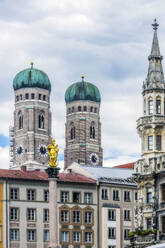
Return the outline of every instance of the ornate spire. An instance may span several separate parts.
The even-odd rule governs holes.
[[[150,57],[157,56],[159,57],[160,55],[159,44],[158,42],[157,31],[159,24],[158,24],[156,19],[155,19],[153,24],[152,24],[154,32],[153,41],[152,46],[151,53]]]
[[[152,24],[154,32],[152,46],[151,53],[148,58],[149,62],[149,65],[147,78],[145,83],[144,86],[145,90],[147,88],[151,88],[160,87],[162,88],[161,84],[163,83],[164,85],[164,76],[163,72],[162,63],[163,56],[160,55],[159,42],[158,43],[157,31],[159,24],[158,24],[156,19],[155,19],[153,24]],[[153,83],[157,83],[157,85],[153,85]]]

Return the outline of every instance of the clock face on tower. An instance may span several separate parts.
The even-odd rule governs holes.
[[[16,154],[18,155],[22,155],[23,153],[23,147],[21,145],[17,147],[16,150]]]
[[[46,145],[41,144],[38,149],[39,150],[39,154],[42,156],[46,156],[47,154],[47,149]]]
[[[90,160],[93,165],[97,165],[99,161],[99,158],[97,154],[96,153],[92,153],[90,156]]]

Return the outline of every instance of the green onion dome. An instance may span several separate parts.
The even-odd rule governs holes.
[[[44,89],[51,91],[51,84],[49,79],[47,75],[47,74],[40,70],[33,68],[33,64],[31,61],[31,68],[28,68],[18,73],[15,77],[13,81],[13,86],[14,90],[17,90],[21,88],[26,88],[26,87],[30,88],[32,87],[36,87]]]
[[[68,103],[73,101],[84,100],[88,100],[96,102],[101,102],[101,96],[99,90],[96,86],[91,83],[84,81],[84,76],[82,76],[82,80],[81,82],[77,82],[73,84],[69,87],[67,89],[65,95],[65,102]]]

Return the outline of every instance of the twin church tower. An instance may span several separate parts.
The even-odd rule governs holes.
[[[25,166],[30,170],[39,169],[44,170],[48,165],[47,145],[51,142],[51,130],[52,126],[50,104],[51,83],[48,77],[44,72],[33,67],[33,63],[31,63],[31,67],[20,72],[16,75],[13,81],[13,85],[15,96],[14,127],[9,130],[12,130],[10,152],[11,158],[10,169],[20,169],[20,167]],[[66,144],[64,154],[64,168],[68,167],[71,163],[76,162],[83,165],[102,165],[103,153],[101,146],[101,134],[100,111],[101,96],[97,86],[85,81],[82,75],[82,81],[73,84],[67,89],[65,94],[66,110],[65,138]]]

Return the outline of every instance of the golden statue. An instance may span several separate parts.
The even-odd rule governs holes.
[[[55,146],[55,139],[53,139],[52,142],[52,144],[49,144],[47,147],[49,158],[49,163],[50,167],[57,167],[58,165],[57,160],[59,149],[57,143]]]

